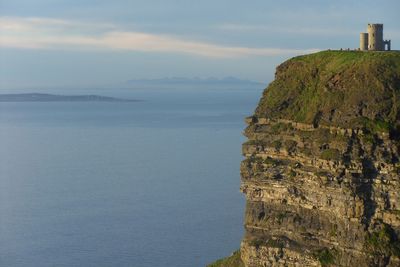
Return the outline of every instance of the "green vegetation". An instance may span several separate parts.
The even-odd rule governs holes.
[[[331,174],[327,171],[317,171],[316,174],[318,177],[326,177],[330,175]]]
[[[309,157],[313,155],[312,150],[310,148],[306,147],[301,150],[301,151],[304,155],[309,156]]]
[[[290,169],[289,176],[292,178],[296,177],[297,173],[295,171],[291,170]]]
[[[282,146],[282,142],[279,140],[274,140],[272,144],[276,151],[279,151]]]
[[[282,248],[284,247],[284,243],[279,240],[274,239],[270,238],[267,240],[266,240],[262,238],[257,238],[259,239],[254,239],[250,241],[250,245],[256,247],[257,249],[261,246],[266,246],[276,248]]]
[[[296,148],[297,144],[297,142],[293,140],[286,140],[284,143],[284,144],[286,148],[289,152],[293,152]]]
[[[257,249],[261,246],[266,244],[266,241],[263,239],[254,239],[250,241],[250,245],[256,247]]]
[[[327,248],[324,248],[315,252],[314,253],[314,257],[320,262],[322,266],[329,266],[334,264],[335,262],[335,258],[336,250],[333,249],[331,250]]]
[[[252,156],[246,159],[246,161],[248,161],[250,163],[262,164],[264,160],[262,157],[260,157],[252,155]]]
[[[396,215],[396,217],[400,218],[400,210],[393,210],[389,212],[393,213],[392,214]]]
[[[322,159],[327,160],[339,160],[341,156],[341,154],[339,150],[335,149],[327,149],[323,151],[322,150],[321,157]]]
[[[287,216],[287,213],[286,212],[282,212],[278,214],[277,217],[278,222],[280,225]]]
[[[229,257],[222,259],[219,260],[207,266],[208,267],[244,267],[244,265],[241,259],[240,250],[236,251]]]
[[[377,255],[394,255],[400,258],[400,243],[395,233],[391,227],[387,224],[383,224],[381,228],[378,230],[368,234],[365,239],[365,248],[369,253]]]
[[[298,135],[308,142],[311,142],[315,141],[322,144],[323,143],[330,143],[334,141],[339,142],[346,142],[347,144],[348,138],[342,135],[338,134],[332,134],[328,129],[320,128],[319,128],[313,131],[301,131],[297,132]]]
[[[341,140],[343,139],[341,135],[337,136],[332,135],[328,129],[318,129],[314,131],[313,132],[311,136],[314,140],[316,140],[321,143],[328,143],[332,141],[333,140]]]
[[[300,162],[296,161],[292,161],[291,163],[290,161],[290,167],[294,168],[292,169],[297,169],[302,167],[303,166]]]
[[[280,123],[273,124],[270,129],[273,134],[280,134],[278,133],[286,131],[292,129],[293,129],[292,125],[286,123],[278,122]]]
[[[260,140],[250,140],[246,142],[242,145],[255,145],[259,146],[260,145],[264,145],[264,142]]]
[[[292,58],[277,67],[276,79],[271,83],[265,91],[256,112],[256,117],[267,117],[271,119],[278,119],[282,118],[315,125],[331,125],[344,128],[365,128],[373,133],[387,131],[392,127],[400,112],[400,90],[396,90],[400,85],[400,52],[396,51],[384,52],[338,51],[323,51],[318,53]],[[279,131],[284,125],[274,125],[273,130]],[[352,121],[360,116],[364,119]]]
[[[351,121],[351,124],[361,128],[366,132],[371,134],[375,134],[381,132],[389,132],[390,128],[390,123],[379,119],[372,120],[366,117],[358,117],[360,118],[356,118]]]
[[[361,138],[364,143],[370,144],[374,144],[375,142],[375,135],[374,135],[370,133],[365,133]]]
[[[264,164],[275,166],[281,165],[282,163],[282,161],[278,159],[270,158],[272,157],[267,157],[264,161],[263,159]]]
[[[266,243],[267,246],[269,247],[278,248],[282,248],[284,247],[284,243],[278,240],[277,240],[270,238]]]
[[[330,234],[331,237],[336,237],[337,235],[337,233],[338,225],[336,224],[335,223],[331,229]]]

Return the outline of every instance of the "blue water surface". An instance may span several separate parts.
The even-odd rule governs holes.
[[[244,199],[239,190],[240,181],[239,172],[244,124],[243,119],[252,113],[261,94],[261,90],[235,90],[206,88],[185,90],[180,89],[146,90],[86,90],[72,93],[94,93],[109,96],[141,99],[141,102],[126,102],[0,103],[0,266],[104,266],[170,267],[203,266],[238,249],[243,232]]]

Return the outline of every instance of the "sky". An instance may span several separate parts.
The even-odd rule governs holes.
[[[335,0],[281,0],[277,1],[261,0],[244,1],[240,0],[91,0],[0,0],[0,89],[47,87],[51,88],[111,86],[133,79],[149,79],[167,77],[224,77],[229,76],[268,83],[273,79],[276,66],[283,61],[294,56],[328,49],[357,48],[359,44],[359,33],[366,31],[366,23],[384,23],[384,39],[392,39],[392,49],[400,49],[400,0],[363,1]]]

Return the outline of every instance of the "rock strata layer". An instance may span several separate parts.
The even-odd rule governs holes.
[[[241,191],[246,195],[245,232],[240,251],[242,261],[246,267],[270,266],[400,266],[400,94],[400,52],[379,52],[325,51],[319,53],[293,58],[278,66],[275,79],[264,92],[254,115],[246,119],[248,126],[244,133],[248,140],[242,147],[245,158],[241,164]]]

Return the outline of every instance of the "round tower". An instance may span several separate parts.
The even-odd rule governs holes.
[[[368,24],[368,50],[373,50],[380,51],[384,50],[383,35],[383,24]]]
[[[360,33],[360,49],[361,51],[365,51],[368,50],[368,33]]]

